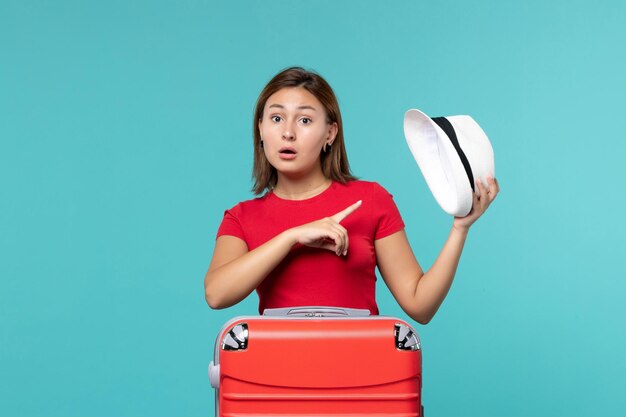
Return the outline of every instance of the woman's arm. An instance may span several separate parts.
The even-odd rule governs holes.
[[[229,307],[241,301],[250,294],[290,251],[294,243],[287,233],[282,233],[252,251],[248,251],[248,247],[244,241],[237,237],[224,235],[217,238],[212,259],[204,280],[206,301],[211,308],[218,309]]]
[[[225,235],[217,238],[211,263],[204,279],[206,301],[211,308],[218,309],[229,307],[239,302],[249,295],[265,278],[287,255],[296,243],[333,251],[339,256],[346,255],[349,245],[347,229],[338,224],[361,205],[360,201],[330,217],[325,218],[300,226],[286,230],[250,252],[245,242],[239,238]]]
[[[404,231],[398,232],[374,242],[378,266],[384,281],[404,311],[412,318],[422,324],[428,323],[437,311],[450,289],[470,226],[484,213],[499,191],[499,187],[495,179],[488,179],[489,187],[485,188],[481,183],[477,181],[478,191],[475,195],[472,210],[465,218],[455,218],[451,231],[438,257],[430,269],[425,274],[416,260]]]
[[[453,228],[444,246],[436,260],[430,269],[424,274],[415,258],[404,231],[398,232],[376,241],[375,245],[378,267],[385,282],[404,311],[413,319],[422,324],[426,324],[431,320],[446,296],[452,283],[467,234],[460,233]]]

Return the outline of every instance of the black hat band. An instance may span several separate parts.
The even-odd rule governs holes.
[[[470,164],[466,156],[460,146],[454,129],[452,125],[448,119],[444,117],[434,117],[436,118],[431,118],[445,133],[448,137],[452,143],[461,160],[462,163],[465,170],[473,192],[475,191],[474,179]]]

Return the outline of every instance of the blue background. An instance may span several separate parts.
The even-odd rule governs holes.
[[[417,327],[424,346],[424,403],[430,416],[622,415],[626,405],[626,334],[624,330],[626,279],[621,262],[625,259],[624,192],[626,137],[623,130],[626,63],[626,4],[620,1],[390,1],[106,1],[0,1],[0,414],[4,416],[212,416],[214,396],[206,375],[216,334],[228,317],[256,313],[256,294],[229,310],[211,311],[204,302],[203,280],[223,210],[251,196],[251,118],[256,97],[266,82],[282,68],[297,64],[316,70],[329,80],[340,100],[350,161],[356,176],[379,182],[394,194],[416,256],[424,268],[431,266],[449,231],[451,220],[435,203],[406,145],[402,129],[403,111],[416,106],[431,115],[470,114],[484,127],[494,145],[501,195],[471,231],[452,290],[432,323]],[[406,317],[380,281],[378,298],[382,314]]]

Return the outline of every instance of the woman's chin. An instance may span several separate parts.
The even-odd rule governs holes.
[[[291,167],[282,165],[284,166],[275,167],[279,175],[294,180],[303,179],[315,174],[315,169],[304,169],[301,167]]]

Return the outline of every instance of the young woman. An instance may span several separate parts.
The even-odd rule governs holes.
[[[254,192],[262,197],[242,202],[226,211],[218,232],[212,260],[205,278],[205,296],[210,308],[219,309],[235,305],[256,289],[259,296],[259,309],[301,306],[331,306],[370,309],[371,314],[379,314],[375,299],[376,266],[398,304],[412,318],[423,325],[429,322],[443,301],[451,285],[470,226],[484,213],[499,191],[498,183],[490,177],[487,184],[477,183],[472,210],[466,217],[454,219],[449,236],[434,264],[425,274],[413,254],[404,230],[404,224],[391,195],[377,183],[357,180],[350,172],[344,144],[341,115],[334,92],[321,75],[293,66],[281,72],[265,86],[258,99],[253,120],[254,138]]]

